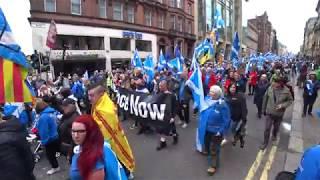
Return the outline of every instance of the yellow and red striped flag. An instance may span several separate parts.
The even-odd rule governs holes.
[[[25,56],[21,51],[20,47],[15,41],[10,27],[1,8],[0,9],[0,28],[1,32],[0,37],[0,103],[13,102],[33,102],[32,90],[28,83],[27,84],[26,78],[28,73],[28,69],[30,66]]]
[[[33,102],[33,96],[31,92],[31,90],[28,86],[25,80],[27,76],[28,72],[29,71],[25,68],[15,63],[11,60],[5,59],[2,57],[0,57],[0,103],[13,102]]]

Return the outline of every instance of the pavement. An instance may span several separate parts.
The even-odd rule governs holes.
[[[285,166],[284,170],[294,172],[297,168],[300,162],[303,152],[308,148],[320,142],[320,119],[316,115],[315,111],[320,108],[320,102],[319,97],[316,101],[313,108],[313,116],[306,116],[305,118],[301,118],[303,106],[303,99],[302,97],[303,89],[300,89],[296,86],[294,90],[295,91],[296,99],[293,106],[292,121],[292,129],[290,133],[288,151],[286,154],[286,159]]]
[[[158,152],[156,149],[159,137],[155,134],[143,135],[136,135],[137,131],[128,129],[132,125],[133,121],[129,120],[122,122],[122,124],[133,150],[135,156],[137,168],[135,174],[135,179],[140,180],[174,180],[178,179],[197,180],[219,179],[224,180],[236,180],[244,179],[249,180],[262,179],[274,179],[277,173],[284,169],[288,148],[288,143],[290,135],[290,127],[292,116],[292,107],[288,108],[284,117],[283,124],[281,128],[280,139],[276,145],[271,145],[264,151],[260,151],[259,146],[263,140],[263,132],[266,118],[258,119],[256,114],[257,112],[255,105],[253,105],[253,96],[247,96],[248,112],[248,123],[245,147],[242,150],[239,146],[233,147],[230,142],[223,146],[221,154],[221,167],[213,177],[208,176],[206,172],[208,166],[206,157],[195,151],[195,136],[197,124],[196,116],[191,116],[191,121],[189,125],[185,130],[177,126],[180,137],[178,145],[171,145],[172,139],[168,137],[168,148]],[[43,154],[42,159],[36,164],[35,173],[37,179],[44,180],[63,180],[68,178],[68,174],[69,168],[64,157],[59,157],[59,161],[62,171],[51,176],[45,174],[49,168],[49,164]]]

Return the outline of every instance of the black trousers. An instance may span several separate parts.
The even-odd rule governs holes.
[[[249,94],[254,94],[255,88],[255,86],[249,84]]]
[[[189,102],[179,102],[179,109],[177,115],[178,113],[179,118],[183,121],[188,124],[190,122],[189,115]]]
[[[282,117],[270,115],[268,115],[266,119],[265,129],[264,134],[264,144],[268,144],[270,136],[272,125],[273,127],[272,135],[275,139],[276,138],[279,131],[280,126],[282,121]]]
[[[313,109],[313,106],[315,102],[316,98],[304,97],[303,100],[304,98],[303,113],[304,114],[308,113],[307,112],[307,110],[309,114],[311,114]]]
[[[46,155],[49,162],[52,168],[55,168],[59,167],[58,162],[56,157],[56,153],[59,152],[60,147],[60,143],[59,139],[55,139],[57,140],[52,141],[45,145]]]
[[[262,107],[263,101],[262,103],[263,99],[261,102],[257,102],[256,105],[258,111],[258,115],[261,116],[262,114]]]

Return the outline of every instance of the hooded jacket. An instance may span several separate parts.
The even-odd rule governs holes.
[[[46,107],[40,114],[39,120],[36,126],[39,132],[40,138],[42,144],[45,145],[57,139],[58,139],[57,125],[56,121],[57,117],[55,116],[55,112],[56,112],[53,108],[49,107]]]
[[[293,101],[293,98],[291,94],[289,89],[286,87],[285,86],[280,89],[274,89],[271,85],[267,90],[264,96],[262,110],[268,114],[271,115],[279,117],[283,117],[284,113],[285,113],[285,109],[291,105]],[[278,110],[275,108],[280,105],[281,105],[282,108]]]
[[[31,151],[30,147],[26,139],[24,131],[22,126],[18,119],[12,116],[11,118],[4,122],[0,123],[0,163],[0,179],[9,180],[35,180],[33,173],[34,165],[33,155]]]

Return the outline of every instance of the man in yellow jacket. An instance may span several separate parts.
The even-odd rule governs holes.
[[[88,93],[88,97],[92,106],[91,113],[94,119],[98,125],[103,135],[105,140],[109,142],[113,151],[115,152],[118,159],[125,167],[131,174],[135,168],[135,162],[132,151],[122,128],[119,122],[116,108],[114,104],[108,96],[103,85],[104,84],[93,84],[89,89]]]

